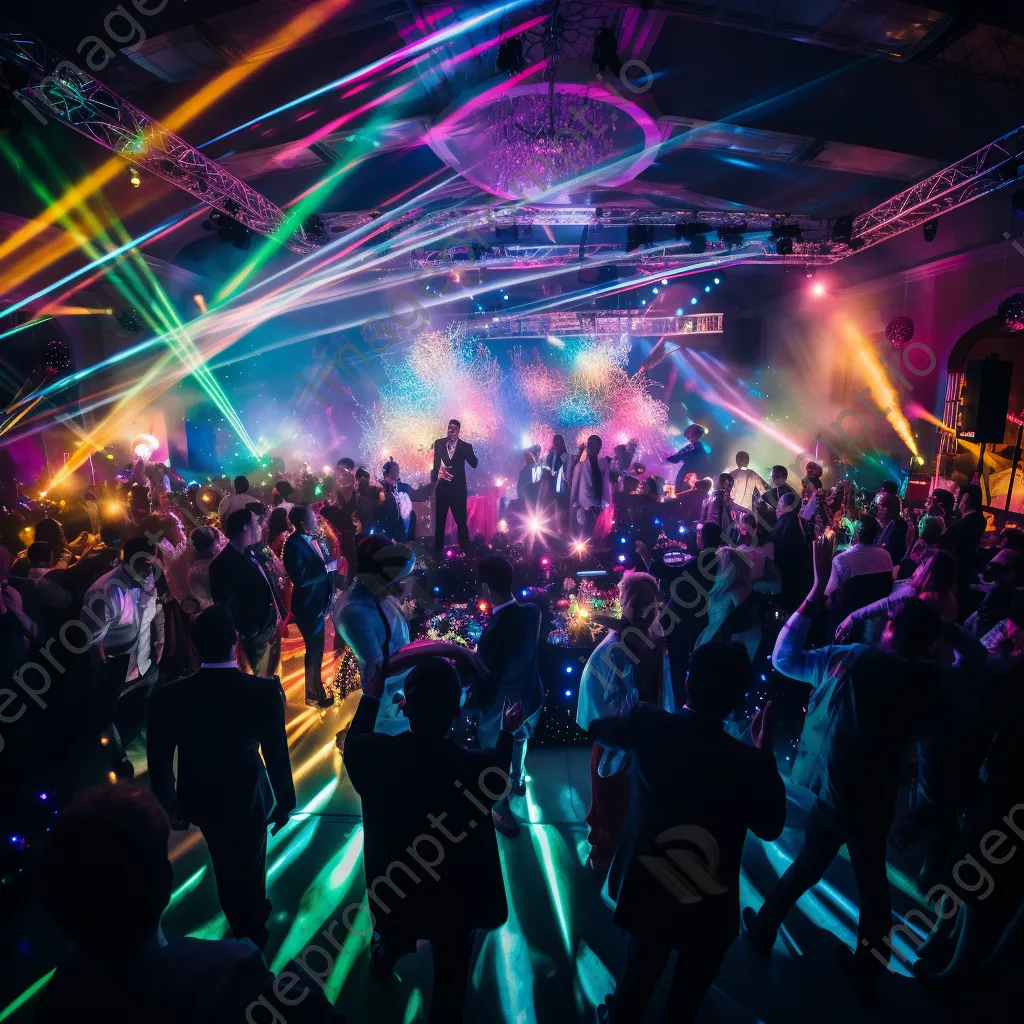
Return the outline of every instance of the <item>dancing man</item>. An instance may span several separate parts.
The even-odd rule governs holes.
[[[434,521],[435,531],[435,554],[439,555],[443,548],[448,514],[450,510],[458,531],[458,541],[463,553],[467,552],[469,547],[469,535],[467,519],[467,489],[465,469],[467,462],[474,470],[478,465],[478,460],[473,451],[472,445],[460,439],[461,423],[456,419],[451,419],[448,424],[446,437],[434,441],[434,460],[430,480],[436,484]]]
[[[705,432],[705,427],[692,422],[684,431],[684,438],[689,442],[677,452],[664,460],[668,463],[681,463],[675,482],[675,491],[679,493],[685,489],[684,485],[685,477],[692,472],[696,472],[700,478],[705,475],[708,461],[708,450],[702,442],[701,438]]]

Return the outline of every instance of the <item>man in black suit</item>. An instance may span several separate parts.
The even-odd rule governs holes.
[[[280,600],[280,589],[272,567],[259,543],[261,539],[259,521],[252,511],[244,508],[232,513],[221,526],[229,542],[210,564],[210,587],[214,603],[225,607],[229,611],[250,669],[254,675],[263,676],[276,669],[280,656],[279,624],[283,609]]]
[[[706,428],[698,424],[692,423],[684,430],[684,437],[688,443],[675,453],[664,460],[668,463],[681,463],[680,468],[675,479],[675,489],[677,494],[683,492],[686,475],[692,472],[697,474],[699,479],[706,475],[709,459],[709,452],[701,440]]]
[[[522,704],[523,722],[515,734],[512,759],[510,792],[519,795],[525,794],[525,760],[528,741],[541,714],[544,692],[538,666],[538,648],[540,640],[541,612],[536,605],[518,603],[513,594],[513,567],[504,557],[496,555],[482,559],[479,566],[482,596],[491,604],[491,617],[478,642],[477,654],[489,673],[473,685],[472,703],[481,709],[479,737],[484,747],[497,743],[505,701]],[[519,825],[513,817],[507,795],[495,805],[493,816],[497,830],[508,837],[519,834]]]
[[[626,718],[598,719],[591,724],[590,736],[604,746],[628,752],[632,761],[631,812],[608,874],[608,893],[616,902],[614,922],[629,933],[626,972],[602,1019],[619,1024],[640,1022],[673,950],[679,951],[663,1020],[692,1022],[732,941],[739,933],[739,871],[747,829],[764,840],[775,840],[783,830],[786,813],[785,789],[773,757],[768,702],[751,724],[752,747],[726,734],[722,723],[742,694],[752,667],[743,646],[713,641],[693,651],[686,680],[686,705],[673,714],[639,703]]]
[[[325,619],[333,597],[337,560],[332,560],[326,544],[318,534],[315,514],[309,506],[297,505],[290,509],[287,517],[296,530],[286,539],[283,550],[283,561],[286,572],[293,585],[290,610],[305,644],[304,663],[306,704],[324,709],[331,707],[333,702],[325,693],[321,676],[325,637]]]
[[[800,497],[793,490],[783,490],[777,504],[775,512],[777,520],[769,535],[769,540],[773,546],[773,559],[779,571],[782,587],[779,602],[788,613],[796,609],[807,590],[811,573],[811,550],[799,515]]]
[[[192,639],[202,661],[199,672],[161,687],[150,698],[147,749],[151,787],[177,828],[185,828],[190,821],[200,827],[211,855],[222,909],[236,938],[249,938],[262,949],[268,938],[266,924],[271,907],[266,897],[266,869],[267,823],[273,822],[272,835],[282,829],[296,803],[285,729],[284,694],[279,680],[254,677],[239,671],[234,656],[235,632],[227,610],[216,605],[202,612],[192,626]],[[177,786],[172,768],[175,749],[178,755]]]
[[[461,424],[457,419],[450,419],[447,429],[447,437],[434,441],[434,460],[430,480],[436,483],[434,520],[435,534],[435,554],[439,555],[443,548],[448,513],[450,509],[457,528],[459,545],[465,553],[468,549],[470,541],[467,520],[467,487],[465,471],[466,464],[475,469],[478,465],[478,460],[471,445],[459,438]]]
[[[978,547],[986,529],[986,522],[982,509],[982,493],[979,485],[969,484],[962,487],[957,506],[960,518],[952,523],[940,536],[937,543],[939,547],[952,551],[957,560],[957,596],[960,607],[960,617],[964,618],[973,611],[970,586],[976,579],[976,560]]]
[[[507,793],[514,732],[521,723],[521,707],[508,706],[496,748],[468,751],[446,737],[460,711],[462,689],[458,675],[448,662],[432,656],[416,665],[405,680],[405,711],[411,729],[396,736],[373,732],[385,675],[379,671],[365,690],[344,744],[344,762],[351,782],[361,798],[364,829],[364,867],[374,932],[370,966],[377,978],[388,978],[398,957],[414,949],[419,939],[429,940],[432,949],[434,978],[428,1024],[461,1024],[475,928],[497,928],[507,920],[508,908],[490,807]],[[391,670],[397,672],[401,654],[391,659]]]

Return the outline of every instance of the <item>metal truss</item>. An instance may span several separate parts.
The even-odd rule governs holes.
[[[822,251],[818,243],[795,244],[792,254],[779,255],[770,242],[753,243],[735,247],[708,239],[706,252],[696,254],[689,251],[689,243],[666,243],[627,252],[623,242],[585,244],[582,259],[579,245],[543,243],[524,245],[495,245],[483,252],[461,245],[440,249],[426,248],[414,251],[405,258],[411,265],[441,271],[468,265],[483,269],[516,268],[527,269],[555,266],[575,267],[592,269],[601,265],[631,265],[650,272],[691,266],[703,270],[717,266],[769,263],[776,265],[822,266],[836,262],[841,255]]]
[[[854,219],[852,233],[862,248],[878,244],[935,217],[955,209],[1024,177],[1024,125],[922,181]]]
[[[620,337],[624,335],[637,337],[702,335],[723,333],[723,313],[707,313],[673,317],[649,317],[639,311],[551,312],[520,316],[510,315],[476,314],[469,317],[461,316],[452,319],[465,324],[473,335],[482,339],[541,338],[558,338],[585,335]]]
[[[272,237],[285,222],[285,215],[277,206],[131,104],[108,89],[50,47],[5,18],[0,18],[0,72],[15,96],[43,123],[51,116],[122,157],[130,164],[164,179],[259,234]],[[292,251],[303,254],[314,251],[319,245],[300,228],[282,243]]]

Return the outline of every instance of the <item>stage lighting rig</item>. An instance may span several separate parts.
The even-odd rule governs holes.
[[[129,167],[129,183],[136,188],[140,187],[142,182],[141,177],[137,169],[133,167]]]
[[[794,250],[794,242],[802,240],[802,231],[799,225],[782,221],[773,221],[771,228],[771,237],[778,255],[791,255]]]
[[[932,218],[924,223],[923,228],[923,236],[925,241],[929,243],[933,242],[937,234],[938,226],[938,218]]]
[[[717,230],[719,241],[723,243],[728,249],[737,248],[744,244],[744,237],[748,229],[747,224],[744,222],[738,224],[722,225]]]
[[[309,240],[318,245],[325,245],[329,240],[325,222],[321,216],[315,213],[311,213],[303,220],[303,230]]]
[[[222,243],[229,243],[242,250],[248,249],[251,241],[251,231],[232,217],[218,210],[212,210],[209,219],[203,222],[202,226],[204,230],[217,230],[218,238]],[[237,204],[232,204],[237,212]]]
[[[628,253],[636,250],[642,247],[654,244],[654,225],[635,224],[627,226],[625,251]]]

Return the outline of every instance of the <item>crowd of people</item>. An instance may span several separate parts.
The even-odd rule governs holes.
[[[267,832],[285,828],[296,803],[279,672],[282,641],[294,626],[303,643],[305,703],[321,713],[358,692],[353,725],[338,736],[346,771],[362,802],[373,974],[384,981],[421,939],[431,944],[435,980],[430,1021],[461,1021],[475,933],[504,923],[508,909],[495,832],[511,840],[522,830],[510,799],[525,792],[527,750],[545,701],[539,663],[544,618],[536,602],[516,598],[515,567],[505,554],[476,548],[467,526],[467,473],[479,460],[454,419],[434,446],[431,480],[413,488],[392,459],[373,474],[343,457],[325,487],[304,478],[233,482],[227,494],[195,486],[176,492],[166,472],[137,471],[112,489],[91,490],[26,527],[23,504],[4,512],[0,542],[0,622],[5,676],[24,680],[29,666],[47,665],[46,715],[31,707],[3,739],[28,764],[37,738],[95,733],[119,784],[88,795],[56,819],[39,860],[51,914],[77,947],[42,995],[37,1019],[56,1020],[87,1007],[170,1020],[173,1012],[218,1022],[263,1001],[292,1020],[335,1020],[337,1012],[301,971],[271,977],[257,951],[268,943]],[[1011,925],[1024,896],[1024,874],[1008,856],[988,858],[1002,898],[988,902],[954,883],[959,858],[988,848],[1001,820],[1022,837],[1013,809],[1024,782],[1024,707],[1017,682],[1023,645],[1024,531],[989,532],[977,486],[933,490],[920,516],[904,508],[895,484],[868,495],[843,479],[826,488],[821,467],[809,462],[798,493],[781,465],[757,475],[745,451],[714,481],[701,427],[690,425],[672,491],[636,461],[632,443],[605,457],[595,434],[572,455],[557,435],[547,454],[526,452],[513,513],[551,515],[553,552],[600,540],[602,515],[636,540],[615,616],[587,660],[580,683],[577,722],[592,741],[589,869],[615,902],[615,923],[629,935],[625,972],[599,1013],[615,1024],[641,1020],[674,950],[678,952],[663,1020],[692,1020],[738,932],[766,959],[788,913],[846,845],[859,892],[858,947],[843,963],[859,996],[869,1000],[892,953],[886,841],[919,851],[919,894],[942,911],[913,968],[927,985],[959,985],[998,969],[1020,937]],[[416,502],[434,498],[434,553],[442,552],[449,512],[491,615],[475,649],[412,640],[409,609],[416,582]],[[773,841],[787,823],[786,791],[772,745],[781,708],[805,708],[790,780],[815,794],[799,853],[760,908],[739,907],[739,869],[746,833]],[[198,826],[208,848],[232,940],[163,939],[159,922],[170,895],[169,831]],[[131,741],[145,736],[149,790],[132,784]],[[385,907],[386,892],[396,863],[411,876],[406,897]],[[282,999],[284,977],[307,1000]],[[661,543],[668,520],[681,525],[671,544]],[[774,671],[760,687],[755,678],[769,657]],[[893,829],[904,783],[910,803]],[[687,871],[665,870],[667,849]]]

